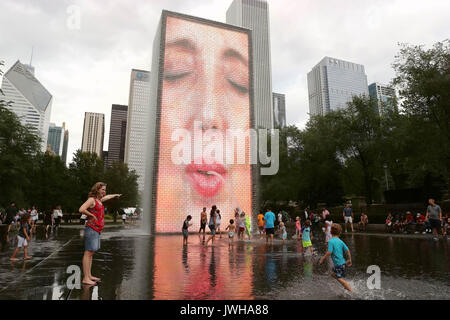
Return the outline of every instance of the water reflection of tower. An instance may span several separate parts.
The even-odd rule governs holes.
[[[209,276],[210,274],[210,287],[212,288],[216,287],[216,283],[217,279],[216,274],[216,268],[215,253],[215,249],[213,246],[210,255]]]

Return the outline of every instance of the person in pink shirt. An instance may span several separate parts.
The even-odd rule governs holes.
[[[322,213],[322,217],[323,221],[325,221],[327,216],[330,214],[329,211],[325,208],[324,207]]]
[[[300,218],[298,215],[296,218],[296,236],[297,240],[300,240],[301,231],[301,227]]]

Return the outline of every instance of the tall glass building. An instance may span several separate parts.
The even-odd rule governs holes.
[[[104,128],[105,130],[105,115],[101,113],[97,113],[85,112],[85,117],[84,122],[82,142],[82,146],[81,151],[85,152],[97,153],[98,157],[103,158]]]
[[[69,131],[67,130],[64,131],[63,148],[61,158],[65,165],[67,162],[68,144],[69,138]],[[63,123],[63,127],[65,128],[65,123]]]
[[[145,139],[147,135],[147,118],[149,113],[150,103],[150,71],[132,69],[131,75],[127,121],[124,162],[127,163],[130,170],[135,170],[138,175],[138,189],[142,192],[144,189],[145,165],[145,152],[146,148]]]
[[[124,105],[119,105],[113,104],[111,111],[111,116],[109,136],[108,153],[108,158],[106,162],[106,167],[111,167],[114,162],[124,162],[125,146],[126,135],[127,121],[127,116],[128,106]]]
[[[324,115],[333,110],[341,109],[347,107],[347,102],[351,101],[353,96],[368,95],[367,77],[363,65],[329,57],[324,57],[307,75],[308,86],[309,104],[310,115]]]
[[[370,96],[378,100],[378,111],[381,116],[384,113],[386,108],[390,108],[394,110],[398,109],[397,108],[396,101],[396,96],[395,89],[385,85],[375,82],[370,84],[368,88]]]
[[[273,98],[273,111],[274,127],[277,128],[282,128],[286,126],[286,103],[285,96],[286,95],[273,92],[272,94]]]
[[[49,127],[48,138],[47,143],[52,151],[58,156],[62,156],[64,140],[65,128],[65,124],[64,123],[62,127],[57,126],[53,123],[50,123]]]
[[[273,128],[272,87],[270,37],[269,12],[268,2],[259,0],[234,0],[227,11],[226,18],[227,23],[252,30],[253,71],[255,120],[256,126],[260,128]]]
[[[22,124],[30,128],[32,132],[38,135],[41,139],[41,148],[42,152],[46,152],[52,103],[53,98],[49,92],[39,81],[34,75],[34,70],[30,73],[30,68],[18,61],[6,72],[3,78],[2,85],[2,89],[4,95],[1,100],[12,101],[11,107],[7,107],[18,116]]]

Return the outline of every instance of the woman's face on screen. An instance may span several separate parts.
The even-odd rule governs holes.
[[[175,225],[176,231],[183,215],[200,213],[203,207],[215,204],[224,213],[231,212],[236,207],[251,209],[251,173],[248,161],[244,164],[227,163],[226,154],[230,152],[231,145],[225,143],[227,130],[241,130],[246,133],[250,126],[250,109],[249,58],[248,35],[245,33],[172,17],[167,17],[166,31],[161,113],[160,146],[157,199],[157,232],[169,232]],[[175,164],[171,157],[172,151],[177,142],[171,141],[172,133],[178,129],[183,129],[190,132],[192,148],[190,162],[186,164]],[[204,152],[214,143],[221,152]],[[245,152],[249,152],[249,144],[245,143]],[[200,146],[202,152],[193,151]],[[193,215],[194,226],[198,219]],[[178,216],[174,211],[184,211]],[[202,134],[203,139],[198,139],[198,133]]]

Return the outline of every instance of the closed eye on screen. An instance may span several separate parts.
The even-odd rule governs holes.
[[[165,73],[164,75],[164,79],[170,82],[173,82],[183,78],[191,74],[193,72],[189,71],[186,71],[188,72],[176,73]]]
[[[243,94],[247,94],[249,91],[250,90],[246,87],[238,84],[232,80],[231,79],[227,79],[228,82],[236,89],[241,93]]]

